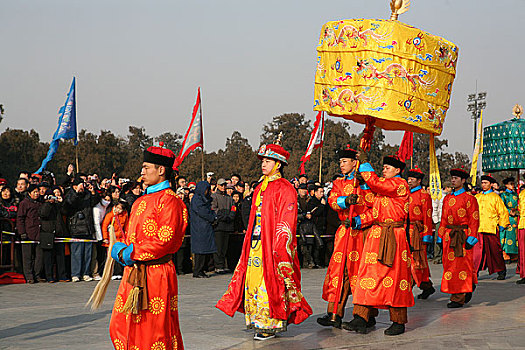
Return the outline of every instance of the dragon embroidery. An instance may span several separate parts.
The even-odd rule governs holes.
[[[293,245],[293,237],[291,229],[288,223],[284,222],[277,223],[276,233],[277,241],[285,240],[285,248],[289,257],[289,261],[280,261],[277,266],[277,271],[280,277],[283,278],[285,284],[286,294],[283,298],[285,297],[287,301],[294,303],[299,303],[303,297],[301,292],[297,288],[296,284],[292,277],[294,271],[292,263],[295,257],[296,249]]]
[[[393,63],[387,66],[383,72],[379,72],[375,66],[366,59],[362,60],[357,60],[357,64],[354,68],[358,74],[363,74],[363,78],[368,79],[386,79],[391,86],[394,78],[400,78],[408,80],[412,85],[412,91],[416,91],[417,87],[420,85],[427,88],[433,85],[435,81],[424,80],[419,74],[415,73],[413,74],[402,65],[398,63]],[[371,72],[367,75],[365,72]]]
[[[349,105],[352,102],[356,104],[355,109],[358,109],[360,101],[365,102],[371,102],[373,97],[365,96],[363,91],[358,94],[350,89],[345,89],[341,91],[336,99],[334,99],[331,97],[329,89],[323,88],[322,94],[324,103],[328,102],[330,107],[334,107],[338,106],[345,112],[345,104]],[[350,106],[347,111],[350,112],[354,109]]]
[[[380,42],[384,42],[389,36],[390,38],[391,33],[379,34],[375,32],[375,28],[370,28],[363,31],[363,27],[357,28],[351,25],[345,25],[341,30],[337,36],[335,30],[331,27],[326,27],[324,31],[324,40],[328,42],[329,47],[336,46],[341,43],[343,48],[345,48],[349,41],[353,40],[358,42],[361,41],[363,42],[363,46],[366,47],[370,39]],[[351,48],[355,48],[359,46],[356,44],[351,46]]]

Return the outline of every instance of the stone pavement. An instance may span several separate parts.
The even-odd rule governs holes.
[[[515,264],[511,264],[506,281],[499,281],[485,272],[481,273],[479,285],[470,304],[462,309],[446,309],[448,295],[438,292],[425,301],[416,299],[416,305],[409,309],[409,321],[406,334],[395,337],[387,337],[382,333],[390,323],[387,311],[381,311],[376,328],[366,336],[341,330],[329,329],[318,326],[314,319],[324,314],[326,305],[320,298],[322,286],[326,269],[316,270],[303,270],[303,292],[313,309],[314,315],[300,325],[291,325],[288,332],[277,338],[263,342],[253,342],[252,333],[244,329],[242,316],[238,314],[232,319],[213,307],[226,289],[231,275],[214,276],[208,279],[193,279],[191,274],[179,277],[179,308],[183,336],[186,349],[358,349],[525,349],[525,286],[516,285]],[[94,282],[0,286],[0,349],[112,349],[108,334],[108,327],[112,305],[119,281],[112,281],[105,303],[99,311],[92,313],[83,307],[96,283]],[[432,265],[432,278],[438,289],[442,272],[442,265]],[[346,319],[350,317],[352,309],[348,308]],[[420,293],[416,287],[414,294]]]

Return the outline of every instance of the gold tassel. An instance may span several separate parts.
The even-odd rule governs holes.
[[[131,312],[133,314],[138,314],[139,312],[139,303],[141,291],[139,287],[133,287],[130,292],[127,299],[125,304],[123,307],[122,311],[123,313],[127,313]]]

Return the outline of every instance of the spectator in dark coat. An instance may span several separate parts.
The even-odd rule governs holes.
[[[211,195],[212,199],[211,207],[217,216],[216,225],[214,226],[215,240],[217,248],[217,251],[214,255],[215,272],[219,274],[229,272],[229,271],[226,267],[226,259],[228,248],[229,235],[234,232],[234,227],[235,209],[232,197],[227,194],[226,189],[226,181],[220,178],[217,182],[217,191]]]
[[[16,204],[16,200],[13,195],[13,191],[10,187],[6,186],[1,189],[0,194],[1,194],[0,199],[0,218],[8,219],[14,224],[16,223],[17,211],[18,209]],[[6,231],[11,231],[13,228],[9,227],[4,229],[8,230]]]
[[[39,214],[41,221],[41,232],[52,233],[55,238],[68,236],[67,228],[62,211],[62,203],[63,199],[59,187],[58,192],[59,196],[56,196],[53,190],[48,190],[44,197],[44,202],[40,208]],[[53,265],[56,260],[57,272],[57,279],[63,282],[68,282],[69,280],[66,273],[65,254],[65,243],[54,242],[52,249],[43,249],[43,263],[47,280],[47,281],[51,283],[56,281],[53,275]]]
[[[100,196],[96,192],[93,186],[89,183],[85,183],[79,178],[75,178],[71,189],[65,194],[64,203],[64,210],[67,211],[69,232],[73,238],[93,240],[95,232],[93,213],[93,207],[97,205],[100,200]],[[90,273],[90,269],[92,250],[92,242],[74,242],[70,244],[71,250],[71,266],[72,282],[78,282],[81,278],[85,281],[91,281]]]
[[[17,226],[18,232],[22,240],[38,241],[40,234],[40,223],[39,210],[42,203],[38,201],[39,197],[39,188],[35,185],[30,185],[27,192],[27,197],[20,202],[17,218]],[[42,281],[46,280],[41,276],[42,268],[42,250],[36,243],[24,243],[22,246],[23,268],[25,277],[28,283],[34,283],[35,280]]]
[[[208,277],[203,270],[206,262],[217,249],[215,242],[215,236],[212,224],[216,219],[216,215],[211,209],[210,183],[206,181],[201,181],[196,185],[195,194],[191,200],[190,209],[190,220],[191,242],[192,253],[195,253],[194,264],[193,277],[198,278]]]

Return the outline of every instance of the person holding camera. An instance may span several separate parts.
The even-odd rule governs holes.
[[[72,238],[87,240],[93,239],[95,230],[94,227],[93,208],[100,200],[99,196],[96,192],[92,184],[84,182],[81,178],[78,177],[73,180],[72,186],[65,195],[64,202],[64,208],[68,214],[68,225]],[[85,281],[91,281],[90,273],[90,269],[92,249],[92,242],[71,242],[71,273],[73,282],[79,282],[81,277]]]
[[[54,242],[55,237],[68,237],[67,227],[62,214],[62,207],[63,199],[60,187],[54,187],[56,188],[47,190],[44,196],[44,202],[40,208],[39,213],[41,223],[40,234],[40,247],[43,253],[43,264],[46,277],[49,283],[54,283],[56,280],[53,275],[53,266],[55,259],[57,266],[57,279],[62,282],[69,282],[66,271],[65,258],[65,244]]]

